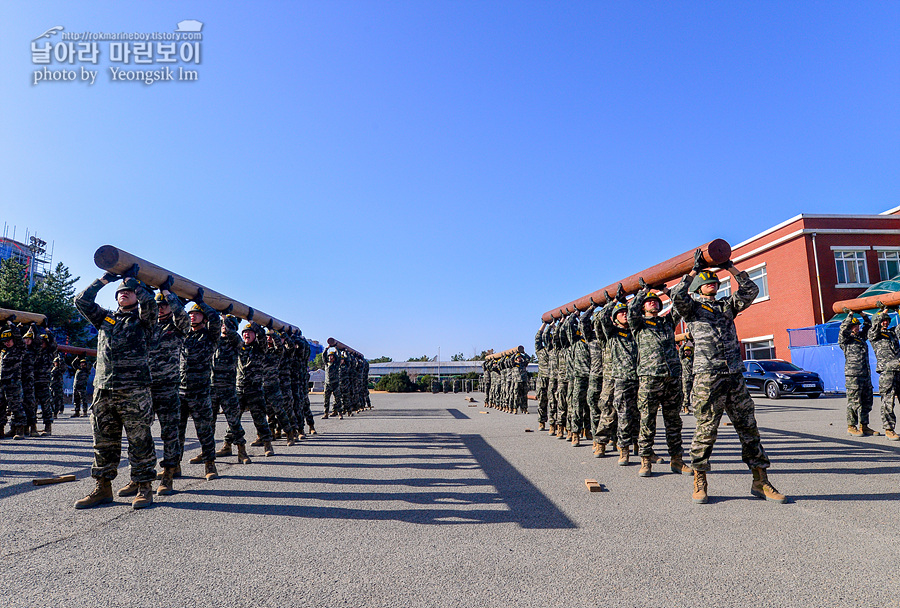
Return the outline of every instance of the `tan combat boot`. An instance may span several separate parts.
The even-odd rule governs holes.
[[[119,489],[116,494],[121,497],[133,496],[137,494],[139,486],[137,482],[131,481],[126,485]]]
[[[592,447],[592,454],[596,455],[597,452],[599,448],[599,443],[597,440],[593,440]]]
[[[556,428],[555,424],[551,423],[549,426],[549,435],[551,436],[555,436],[556,432]]]
[[[215,452],[216,457],[232,456],[232,445],[229,441],[225,441],[220,449]]]
[[[311,424],[309,434],[312,435],[317,435],[317,432],[315,428]]]
[[[296,441],[295,436],[293,431],[287,431],[286,435],[287,439],[287,446],[292,446],[296,444]]]
[[[249,444],[253,447],[261,447],[265,444],[264,443],[260,436],[258,434],[256,440]]]
[[[163,475],[156,491],[156,495],[171,495],[174,491],[174,483],[173,481],[174,467],[164,467]]]
[[[204,462],[205,462],[203,458],[202,452],[200,453],[199,453],[195,456],[190,459],[189,458],[189,463],[192,464],[200,464]]]
[[[652,476],[652,462],[650,456],[641,456],[641,466],[638,473],[639,477],[648,477]]]
[[[597,451],[594,454],[596,458],[600,458],[604,457],[606,453],[607,445],[606,443],[598,443]]]
[[[572,436],[572,447],[579,447],[580,445],[580,435],[577,433],[573,433]]]
[[[557,432],[556,437],[559,439],[565,439],[565,431],[563,427],[562,426],[558,426],[557,428]]]
[[[541,431],[547,430],[546,429],[546,424],[543,422],[541,422],[540,421],[538,430]]]
[[[682,456],[676,456],[671,459],[670,463],[670,467],[673,472],[678,474],[687,473],[691,473],[692,469],[686,465],[686,464],[683,460]]]
[[[692,499],[695,504],[705,504],[708,502],[707,485],[706,472],[694,470],[693,489]]]
[[[900,435],[899,435],[892,429],[885,429],[884,432],[885,435],[888,440],[896,441],[900,441]]]
[[[270,457],[275,455],[274,449],[273,448],[271,442],[264,442],[264,454],[266,457]]]
[[[153,494],[151,482],[140,482],[138,485],[138,490],[136,495],[132,502],[132,506],[135,510],[144,508],[151,505],[153,501]]]
[[[751,487],[751,494],[758,498],[780,503],[786,502],[786,498],[783,494],[779,493],[769,481],[767,477],[767,473],[765,469],[757,467],[752,469],[753,481]]]
[[[872,429],[865,424],[861,424],[859,428],[862,435],[867,436],[878,436],[880,433]]]
[[[650,457],[651,463],[654,464],[663,464],[665,463],[664,459],[653,452],[651,452]]]
[[[630,450],[628,446],[618,446],[619,454],[619,458],[617,462],[618,466],[625,466],[629,464],[630,456]]]
[[[26,436],[26,427],[21,425],[13,427],[13,440],[24,440]]]
[[[849,425],[847,431],[850,435],[857,436],[863,436],[863,432],[856,427],[857,426]]]
[[[280,428],[276,428],[273,434],[273,438],[276,440],[280,440],[282,436],[282,432]]]
[[[52,434],[52,423],[48,422],[44,424],[44,429],[41,431],[40,436],[51,436]]]
[[[214,462],[205,462],[205,477],[207,481],[209,481],[218,478],[219,476]]]
[[[589,429],[585,429],[583,433],[584,438],[587,439],[593,439],[593,435],[591,430]]]
[[[243,443],[237,446],[238,455],[237,453],[238,459],[238,464],[251,464],[252,462],[249,457],[246,451],[246,447]]]
[[[83,498],[74,503],[74,508],[79,509],[90,508],[102,504],[113,502],[113,496],[111,486],[111,481],[107,479],[101,478],[95,480],[96,485],[93,491]]]

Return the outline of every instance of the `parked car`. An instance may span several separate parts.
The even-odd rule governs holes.
[[[819,398],[824,391],[824,384],[821,378],[817,373],[804,370],[789,362],[778,359],[768,359],[764,360],[744,360],[746,370],[743,374],[748,389],[752,392],[761,392],[771,399],[777,399],[784,394],[800,395],[804,394],[810,398]]]

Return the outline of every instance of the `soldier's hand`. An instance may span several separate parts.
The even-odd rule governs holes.
[[[879,301],[876,301],[876,305],[879,309],[884,310],[886,310],[886,306],[884,304],[881,300],[877,300]]]
[[[140,269],[139,264],[135,263],[121,275],[126,278],[137,278],[137,273],[138,275]]]
[[[120,275],[106,271],[100,279],[104,284],[107,284],[118,279]]]
[[[719,267],[725,270],[728,270],[734,267],[734,263],[730,260],[726,260],[726,261],[720,264]]]
[[[609,290],[605,290],[604,293],[606,299],[606,303],[608,303],[613,300],[608,291]]]
[[[849,315],[851,315],[853,314],[851,310],[847,307],[845,306],[841,308],[843,312]]]
[[[233,303],[229,303],[229,305],[222,311],[220,311],[224,314],[228,314],[232,312],[233,308],[234,308]]]
[[[700,271],[708,268],[708,262],[704,259],[702,249],[698,248],[695,252],[694,257],[694,263],[692,269],[694,271]]]
[[[639,285],[642,290],[647,289],[647,284],[643,278],[644,277],[639,277]]]
[[[622,283],[619,283],[616,293],[616,300],[623,303],[626,301],[626,294],[624,289]]]
[[[174,282],[174,278],[170,273],[165,280],[158,286],[161,291],[170,291]]]
[[[204,302],[203,301],[205,291],[202,287],[198,287],[196,296],[194,297],[194,301],[199,304]]]

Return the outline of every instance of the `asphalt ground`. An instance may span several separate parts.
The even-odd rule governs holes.
[[[0,605],[9,608],[43,606],[233,606],[426,607],[459,606],[899,606],[897,528],[900,517],[900,445],[879,437],[855,438],[846,433],[844,398],[757,400],[757,418],[772,465],[770,479],[791,500],[783,505],[750,497],[751,475],[740,460],[740,446],[732,427],[722,426],[713,456],[709,505],[693,505],[691,478],[657,464],[652,478],[637,477],[638,464],[619,468],[614,456],[593,459],[589,441],[580,448],[537,431],[536,408],[517,416],[483,408],[481,392],[472,394],[477,404],[466,403],[464,395],[371,395],[375,409],[343,420],[319,420],[322,396],[312,397],[320,434],[288,449],[280,440],[271,459],[250,447],[253,465],[237,465],[235,456],[219,459],[220,480],[204,481],[203,466],[186,464],[173,496],[157,498],[153,507],[134,512],[127,499],[89,510],[74,510],[72,503],[92,490],[90,420],[65,416],[54,425],[54,437],[0,443]],[[30,479],[73,473],[77,482],[35,487]],[[588,477],[600,481],[605,491],[590,494],[583,483]],[[198,445],[189,422],[187,457],[196,454]],[[693,417],[683,416],[686,446],[693,433]],[[656,452],[666,454],[660,417]],[[114,490],[128,482],[127,466],[113,483]],[[877,398],[872,427],[880,429]],[[247,415],[243,423],[252,439],[253,425]],[[220,415],[216,437],[221,438],[225,425]]]

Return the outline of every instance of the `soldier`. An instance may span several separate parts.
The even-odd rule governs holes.
[[[341,402],[342,396],[340,382],[340,361],[337,354],[337,350],[330,346],[325,353],[325,375],[324,398],[324,414],[321,419],[329,418],[330,401],[333,394],[334,397],[334,413],[342,418],[341,410],[342,406]]]
[[[352,415],[352,401],[353,397],[351,393],[350,379],[351,375],[351,369],[350,354],[343,350],[339,350],[339,355],[340,359],[339,374],[341,389],[343,412],[350,416]],[[339,419],[344,418],[340,414]]]
[[[869,362],[867,338],[871,323],[867,315],[860,313],[862,322],[846,306],[842,309],[847,314],[839,329],[838,343],[845,355],[845,371],[848,433],[855,436],[878,435],[879,433],[868,427],[869,415],[873,405],[873,389],[871,381],[871,371]]]
[[[482,379],[482,386],[485,396],[484,400],[486,408],[491,406],[491,360],[484,360],[482,363],[483,372]]]
[[[900,389],[900,343],[898,343],[898,334],[900,334],[900,326],[890,329],[891,318],[888,309],[878,300],[879,312],[872,318],[872,326],[868,332],[869,338],[876,356],[876,372],[880,374],[879,379],[879,387],[881,402],[881,411],[883,428],[887,439],[894,441],[900,440],[900,436],[895,432],[896,418],[894,411],[895,400]]]
[[[128,439],[128,452],[131,469],[131,478],[139,487],[132,504],[136,510],[152,504],[151,482],[155,477],[155,453],[151,431],[153,415],[150,387],[150,371],[148,359],[148,341],[157,317],[158,310],[152,294],[134,278],[138,269],[135,263],[116,291],[118,309],[114,312],[106,310],[95,303],[97,292],[118,276],[108,272],[75,297],[75,307],[98,331],[97,361],[91,419],[94,438],[95,459],[91,473],[96,482],[95,490],[74,504],[77,509],[91,507],[112,501],[111,480],[116,477],[120,459],[123,426]]]
[[[557,429],[558,407],[557,403],[558,377],[558,354],[555,335],[556,325],[556,318],[546,327],[543,339],[546,346],[548,363],[547,399],[548,403],[547,408],[547,417],[549,424],[548,434],[551,436],[557,436]]]
[[[275,454],[272,445],[272,434],[266,418],[266,409],[263,382],[265,359],[265,353],[256,336],[263,330],[256,323],[252,322],[244,327],[241,334],[243,342],[238,350],[237,377],[236,384],[239,403],[242,411],[250,410],[257,432],[257,436],[263,444],[265,456],[269,457]]]
[[[311,350],[310,346],[307,340],[302,336],[302,332],[298,329],[296,332],[296,339],[298,347],[295,351],[295,359],[298,370],[298,391],[300,407],[300,417],[298,418],[299,432],[302,436],[304,429],[303,424],[304,420],[308,426],[311,435],[317,434],[314,424],[314,420],[309,399],[309,381],[310,375],[308,366]]]
[[[92,366],[89,360],[85,357],[80,358],[76,357],[72,362],[72,368],[74,369],[73,390],[73,403],[74,413],[69,417],[79,417],[79,407],[83,412],[83,416],[88,417],[87,385]]]
[[[22,355],[21,370],[23,397],[23,401],[28,421],[27,436],[34,437],[38,436],[37,427],[37,403],[35,399],[34,382],[34,371],[36,356],[37,345],[33,342],[35,335],[33,328],[29,327],[22,336],[22,340],[24,347]]]
[[[679,355],[682,366],[682,389],[683,393],[682,410],[682,414],[691,414],[693,411],[690,406],[693,384],[693,370],[694,344],[689,335],[681,344],[679,348]]]
[[[502,381],[501,376],[500,359],[495,359],[491,361],[491,379],[492,395],[491,406],[498,409],[502,407],[501,396],[501,388]]]
[[[294,346],[289,332],[281,332],[277,334],[281,343],[280,346],[281,351],[278,363],[278,373],[279,383],[283,399],[283,407],[293,429],[298,429],[299,427],[294,399],[294,395],[291,384],[291,370],[293,363],[293,354]]]
[[[559,321],[555,335],[557,346],[557,389],[556,393],[557,407],[557,437],[563,439],[571,439],[571,433],[568,427],[568,420],[569,370],[570,356],[567,351],[569,345],[566,328],[567,318],[563,316]]]
[[[549,352],[544,342],[544,334],[548,326],[545,321],[540,327],[535,336],[535,353],[538,359],[538,374],[536,390],[536,395],[538,403],[538,413],[539,431],[546,430],[548,402],[549,372]]]
[[[588,385],[591,371],[591,354],[582,329],[581,319],[578,311],[574,311],[569,319],[568,326],[572,365],[572,377],[569,407],[569,422],[572,433],[572,447],[579,447],[582,435],[587,439],[593,439],[591,428],[587,400]]]
[[[232,456],[232,444],[237,446],[239,464],[250,464],[251,461],[246,451],[245,433],[241,421],[241,409],[237,395],[236,383],[238,352],[242,341],[237,332],[239,323],[238,318],[230,314],[223,313],[219,342],[213,357],[211,380],[211,396],[214,408],[224,413],[228,426],[222,448],[215,452],[217,457]]]
[[[55,417],[60,416],[64,409],[64,374],[66,366],[65,361],[61,354],[58,351],[55,357],[54,357],[50,373],[50,388],[52,408]]]
[[[593,441],[593,452],[595,456],[599,450],[599,442],[593,435],[596,431],[601,415],[599,404],[603,386],[603,355],[606,339],[595,313],[597,305],[592,302],[590,306],[580,318],[579,323],[583,335],[588,347],[590,363],[586,398],[587,408],[584,424],[586,429],[590,429]]]
[[[372,406],[369,393],[369,376],[370,366],[369,361],[364,359],[363,362],[362,372],[363,390],[363,399],[366,409],[371,410]]]
[[[527,369],[530,359],[526,354],[519,352],[512,359],[514,367],[512,373],[514,380],[514,413],[520,412],[527,415],[528,374]]]
[[[742,459],[752,471],[751,495],[780,503],[787,499],[768,481],[767,472],[770,463],[762,446],[756,421],[754,403],[750,397],[742,374],[745,369],[734,323],[734,317],[749,306],[758,295],[759,288],[744,271],[738,271],[730,261],[720,265],[731,273],[739,287],[736,293],[721,300],[716,299],[719,283],[715,273],[705,270],[708,266],[700,249],[695,252],[694,268],[671,291],[673,306],[686,323],[695,343],[692,404],[697,423],[691,449],[694,483],[693,502],[702,504],[708,501],[706,472],[710,470],[709,461],[723,411],[727,413],[742,444]]]
[[[641,277],[640,281],[641,288],[628,305],[628,322],[637,344],[638,352],[637,374],[639,382],[637,403],[640,414],[639,446],[641,458],[640,477],[648,477],[652,475],[653,452],[658,410],[662,410],[671,470],[676,473],[690,473],[691,469],[683,462],[681,406],[683,397],[681,377],[682,369],[675,342],[675,321],[672,315],[660,316],[662,302],[659,296],[651,290]],[[668,295],[667,289],[663,289],[663,293]]]
[[[8,413],[12,415],[10,435],[16,440],[22,440],[26,437],[27,425],[27,415],[24,407],[21,374],[21,364],[24,348],[18,328],[9,321],[0,333],[0,421],[5,426]]]
[[[280,336],[274,331],[270,331],[266,334],[265,349],[264,382],[263,382],[265,398],[270,427],[277,425],[278,429],[274,435],[274,439],[280,439],[281,431],[285,433],[288,447],[295,444],[293,426],[285,408],[284,397],[282,393],[279,372],[279,368],[283,353]]]
[[[53,361],[57,353],[58,346],[53,334],[45,329],[41,330],[34,326],[31,331],[36,331],[37,347],[35,352],[34,377],[34,393],[36,402],[40,405],[44,427],[40,436],[50,436],[52,432],[52,423],[54,416],[54,407],[51,395],[50,384],[50,374]]]
[[[210,394],[212,362],[220,338],[222,323],[219,313],[203,301],[204,289],[198,287],[198,292],[188,313],[190,320],[190,330],[181,343],[179,397],[181,404],[181,414],[179,422],[179,463],[183,454],[188,415],[192,418],[196,432],[202,451],[188,462],[194,464],[204,463],[205,467],[205,477],[208,481],[219,477],[215,463],[215,420],[213,415]]]

